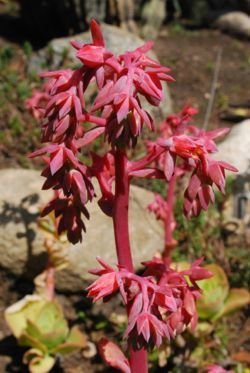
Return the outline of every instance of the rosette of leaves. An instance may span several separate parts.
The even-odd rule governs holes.
[[[28,364],[30,373],[44,373],[49,372],[55,363],[56,354],[66,354],[71,352],[78,348],[82,348],[86,346],[86,337],[80,331],[76,325],[70,330],[63,314],[61,306],[54,300],[48,300],[38,295],[26,295],[23,299],[6,309],[5,314],[5,318],[12,332],[21,346],[26,346],[31,348],[24,354],[24,363]]]
[[[213,273],[213,277],[209,279],[199,281],[199,285],[203,292],[201,297],[198,299],[197,306],[199,317],[202,319],[210,321],[215,321],[224,316],[250,303],[250,296],[249,292],[245,289],[241,288],[234,288],[230,289],[229,283],[226,275],[223,269],[219,265],[211,264],[204,267],[208,270]]]

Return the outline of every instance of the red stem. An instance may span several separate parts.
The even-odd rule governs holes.
[[[174,205],[174,196],[175,188],[177,175],[174,173],[170,180],[168,187],[167,195],[166,200],[168,208],[168,211],[167,216],[165,220],[165,246],[163,254],[164,259],[165,258],[170,258],[172,250],[173,250],[176,245],[176,242],[173,237],[173,231],[171,227],[172,223],[174,219],[174,215],[173,211]]]
[[[55,269],[52,267],[48,266],[48,268],[46,270],[46,285],[47,295],[49,300],[53,300],[54,299],[55,285]]]
[[[126,153],[118,149],[115,153],[115,196],[113,214],[113,219],[115,239],[117,255],[119,264],[125,267],[130,271],[133,272],[133,266],[130,245],[129,237],[128,216],[129,192],[129,182],[127,170],[127,160]]]
[[[129,271],[133,272],[133,265],[129,237],[128,217],[129,197],[129,180],[127,168],[127,157],[125,151],[117,149],[114,155],[115,157],[115,194],[113,214],[113,220],[116,248],[119,265],[126,267]],[[148,373],[147,360],[147,353],[145,349],[142,349],[138,351],[133,350],[132,346],[129,345],[131,373]]]

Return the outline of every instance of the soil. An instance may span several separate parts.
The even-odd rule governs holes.
[[[221,49],[222,55],[218,80],[216,86],[216,96],[211,118],[209,124],[209,128],[214,128],[223,126],[227,126],[231,123],[219,119],[222,111],[228,108],[229,104],[237,105],[241,106],[250,103],[250,94],[249,90],[250,82],[250,42],[236,39],[217,30],[198,30],[192,31],[182,30],[176,31],[171,27],[166,36],[166,29],[162,31],[162,36],[160,35],[155,44],[155,50],[162,64],[172,68],[172,72],[176,82],[172,84],[170,88],[174,106],[174,110],[179,111],[185,103],[190,103],[198,107],[199,111],[197,118],[201,127],[203,125],[205,114],[210,96],[211,87],[218,53]]]
[[[239,40],[214,30],[201,30],[189,31],[172,26],[168,30],[164,28],[155,44],[155,50],[162,64],[171,67],[176,81],[171,87],[171,94],[175,110],[179,112],[185,103],[193,104],[199,108],[198,120],[201,126],[204,121],[205,112],[208,104],[212,79],[214,72],[218,50],[222,48],[222,60],[217,87],[217,92],[211,118],[209,122],[209,129],[232,124],[220,119],[221,113],[229,108],[229,104],[247,106],[250,101],[250,50],[248,41]],[[35,124],[28,113],[24,110],[22,102],[17,98],[17,103],[9,101],[6,109],[0,108],[0,128],[5,137],[1,136],[0,143],[0,168],[13,167],[33,167],[38,165],[30,162],[25,162],[26,154],[39,146],[39,134],[32,128]],[[0,270],[0,372],[27,372],[27,368],[22,363],[23,348],[18,347],[3,319],[3,313],[5,308],[32,291],[32,284],[22,279],[16,279]],[[59,299],[63,306],[70,324],[77,323],[93,342],[105,334],[112,337],[117,336],[118,332],[116,327],[97,330],[96,324],[110,315],[111,311],[120,312],[120,305],[116,302],[110,304],[109,308],[98,306],[94,308],[88,307],[89,322],[83,322],[80,316],[84,303],[82,294],[69,295],[59,294]],[[228,350],[224,359],[229,359],[232,354],[238,352],[238,334],[241,330],[241,348],[249,352],[249,309],[237,313],[227,322],[228,328]],[[84,358],[83,352],[77,352],[58,362],[53,372],[75,373],[88,372],[107,372],[96,354],[90,359]],[[19,57],[13,63],[13,69],[20,74],[19,80],[25,78],[25,57],[20,46],[1,39],[0,46],[11,45]],[[176,372],[196,372],[197,370],[184,363],[185,359],[183,350],[173,346],[178,356],[180,366]],[[9,122],[13,115],[13,110],[23,126],[21,131],[10,129]],[[160,368],[156,368],[155,372],[161,372]],[[26,140],[29,132],[30,142]],[[0,76],[0,85],[4,78]]]

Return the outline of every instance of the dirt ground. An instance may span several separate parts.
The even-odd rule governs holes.
[[[209,125],[211,129],[220,126],[228,126],[227,121],[220,120],[220,116],[224,110],[228,109],[229,104],[238,105],[244,105],[250,102],[250,42],[236,39],[217,30],[202,30],[188,31],[171,28],[165,36],[164,29],[155,44],[155,50],[162,64],[171,67],[176,82],[172,84],[170,88],[174,106],[174,110],[178,111],[186,103],[191,103],[199,108],[198,120],[201,126],[204,121],[205,113],[210,95],[211,86],[217,58],[218,52],[221,48],[222,55],[214,107]]]
[[[214,107],[209,125],[211,129],[221,126],[231,126],[233,122],[220,118],[231,117],[227,115],[231,105],[238,105],[244,108],[248,107],[250,100],[250,42],[239,40],[215,30],[200,30],[188,31],[180,27],[173,26],[168,29],[164,28],[155,43],[155,50],[162,64],[172,68],[173,75],[177,81],[171,85],[171,93],[174,109],[178,112],[186,102],[199,107],[198,123],[202,126],[209,98],[212,79],[214,72],[218,50],[222,49],[222,61],[220,69]],[[0,106],[0,168],[13,167],[34,167],[30,161],[25,161],[27,153],[39,146],[39,131],[33,128],[34,122],[24,109],[22,100],[19,96],[13,101],[9,100],[7,109]],[[25,280],[15,279],[0,270],[0,372],[26,372],[27,368],[21,364],[23,350],[17,347],[15,340],[10,333],[3,319],[4,308],[32,291],[32,285]],[[54,373],[107,372],[96,355],[92,360],[84,358],[80,351],[63,360],[53,369]],[[238,351],[238,335],[241,330],[241,345],[249,349],[249,310],[244,310],[234,315],[229,321],[230,327],[228,350],[228,356]],[[71,323],[78,323],[87,334],[94,326],[97,318],[93,317],[89,324],[83,323],[79,315],[83,304],[83,294],[78,295],[60,295],[59,297],[66,310],[66,315]],[[15,72],[20,72],[19,80],[25,79],[25,70],[23,63],[22,48],[20,46],[11,44],[19,57],[11,63]],[[181,373],[196,372],[195,368],[188,367],[184,363],[183,350],[174,346],[179,352],[179,368],[173,372]],[[108,331],[104,328],[96,331],[91,337],[93,341]],[[13,111],[21,124],[22,128],[18,127],[13,120]],[[0,87],[5,81],[5,77],[0,72]],[[0,39],[0,48],[4,47],[8,41]],[[103,317],[101,310],[97,308],[94,312],[99,316]],[[108,332],[112,336],[116,335],[117,331],[115,328]],[[248,115],[245,110],[242,117],[238,117],[239,121]],[[160,368],[156,368],[155,372],[161,372]],[[29,136],[29,142],[27,138],[27,132]],[[211,348],[208,343],[207,348]]]

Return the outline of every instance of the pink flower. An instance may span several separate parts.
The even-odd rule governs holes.
[[[207,156],[197,167],[193,172],[188,187],[185,192],[184,197],[184,212],[186,216],[198,216],[201,210],[207,210],[210,203],[214,203],[214,192],[212,187],[214,183],[223,194],[225,191],[225,170],[229,170],[233,172],[237,172],[237,169],[230,165],[225,162],[213,160]]]
[[[157,220],[161,220],[164,222],[168,213],[168,208],[167,203],[159,194],[155,194],[154,197],[155,197],[153,202],[148,205],[147,209],[155,214]]]
[[[33,90],[32,95],[30,98],[26,99],[25,104],[26,107],[31,113],[36,120],[38,120],[42,118],[44,113],[44,109],[49,99],[49,94],[44,90]]]
[[[90,272],[100,277],[87,289],[89,291],[88,296],[93,297],[94,301],[99,299],[108,297],[115,293],[119,290],[123,300],[128,309],[128,325],[124,336],[130,339],[136,349],[150,345],[159,347],[162,343],[163,339],[173,337],[178,333],[183,331],[187,326],[195,327],[197,320],[197,315],[195,301],[201,293],[197,284],[198,280],[210,277],[211,273],[205,270],[200,267],[201,260],[196,262],[187,271],[176,271],[160,259],[155,259],[150,262],[144,263],[146,269],[143,278],[121,267],[116,271],[104,262],[98,259],[102,267],[101,269],[96,269]]]
[[[101,298],[104,298],[110,295],[115,293],[119,288],[116,272],[110,272],[105,274],[104,274],[99,278],[90,286],[87,288],[88,292],[88,297],[92,297],[94,302]]]
[[[220,366],[215,364],[211,364],[213,365],[208,365],[208,366],[204,368],[204,371],[208,373],[234,373],[230,370],[231,371],[227,370],[226,370]]]
[[[80,203],[74,196],[65,197],[62,192],[56,194],[55,198],[50,201],[43,210],[41,214],[42,217],[54,211],[58,226],[57,229],[59,235],[67,231],[68,240],[74,244],[82,240],[82,231],[86,230],[81,216],[84,215],[89,220],[89,214],[85,206]]]
[[[161,137],[166,138],[170,137],[170,136],[183,134],[187,132],[190,128],[190,123],[194,115],[198,113],[197,109],[191,106],[185,105],[181,112],[177,114],[173,114],[167,117],[166,120],[161,123],[159,128],[161,136]]]
[[[99,269],[94,269],[89,272],[96,275],[100,277],[92,284],[87,288],[88,292],[88,297],[92,297],[94,302],[102,298],[104,298],[115,293],[119,288],[120,284],[120,279],[119,272],[114,271],[114,269],[103,261],[101,258],[97,258],[97,261],[100,263],[103,268]]]
[[[217,148],[212,139],[223,134],[227,131],[220,130],[205,134],[204,132],[199,132],[197,136],[191,136],[185,135],[173,136],[168,139],[159,139],[159,145],[166,148],[164,162],[164,172],[167,180],[170,180],[175,169],[176,159],[178,155],[193,171],[189,184],[184,196],[184,212],[186,216],[198,216],[202,209],[207,210],[210,203],[214,203],[214,198],[213,185],[215,184],[223,194],[225,190],[225,170],[229,170],[233,172],[237,172],[236,168],[230,165],[225,162],[213,160],[209,155],[209,153],[214,152]]]
[[[30,156],[35,156],[49,154],[49,159],[45,158],[47,165],[42,174],[42,176],[47,177],[42,189],[53,189],[57,192],[54,199],[50,201],[41,214],[44,216],[54,211],[56,217],[58,222],[58,235],[65,231],[66,231],[70,242],[75,243],[82,240],[82,231],[85,231],[85,226],[82,220],[82,215],[89,219],[88,211],[85,206],[87,202],[92,200],[94,196],[94,189],[91,180],[91,174],[89,168],[79,162],[72,150],[67,148],[64,144],[54,144],[43,148],[35,152]]]
[[[137,317],[136,324],[138,338],[139,341],[141,335],[143,338],[143,344],[151,345],[159,347],[162,343],[164,338],[170,339],[170,337],[168,327],[165,323],[157,318],[157,317],[150,313],[142,313]]]
[[[157,62],[147,57],[145,54],[151,47],[151,43],[146,45],[131,52],[127,52],[117,58],[116,75],[111,79],[106,79],[105,74],[102,80],[103,84],[99,85],[100,89],[92,109],[93,112],[102,108],[102,116],[107,120],[106,129],[106,136],[108,140],[114,147],[117,142],[132,146],[136,144],[137,138],[140,134],[144,122],[152,131],[153,127],[151,116],[143,109],[142,110],[139,98],[139,94],[143,95],[152,105],[158,105],[163,97],[161,82],[164,80],[169,81],[173,80],[167,73],[169,69],[163,67]],[[99,62],[106,65],[108,60],[102,57]]]
[[[72,45],[78,50],[76,55],[82,63],[90,68],[96,68],[101,66],[104,64],[105,60],[112,56],[112,53],[107,51],[105,48],[105,44],[101,30],[99,25],[96,21],[92,19],[90,25],[90,29],[93,41],[93,44],[81,44],[78,42],[73,42]]]

